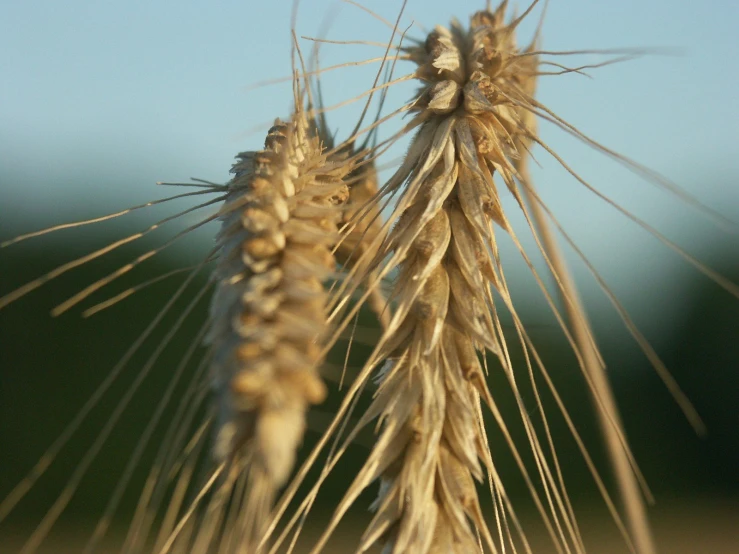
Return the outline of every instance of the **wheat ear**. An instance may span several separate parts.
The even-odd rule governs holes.
[[[397,302],[394,316],[370,363],[386,360],[374,402],[360,424],[378,416],[384,427],[371,454],[337,511],[331,525],[336,524],[362,489],[380,476],[380,494],[374,506],[376,513],[361,541],[360,552],[380,542],[388,553],[472,552],[484,548],[497,551],[479,504],[475,481],[484,478],[483,463],[500,498],[506,496],[491,460],[479,407],[481,398],[497,413],[494,400],[488,391],[478,353],[486,351],[496,355],[513,383],[512,370],[491,290],[499,292],[510,311],[514,311],[500,267],[492,222],[512,233],[502,208],[492,172],[500,173],[509,188],[514,189],[512,159],[517,156],[513,137],[522,132],[520,114],[497,90],[521,85],[520,63],[512,36],[517,23],[503,25],[505,3],[495,13],[481,12],[473,16],[470,32],[455,24],[450,30],[439,27],[421,45],[407,49],[418,66],[416,76],[427,83],[413,108],[416,114],[411,125],[420,127],[402,166],[384,188],[389,194],[404,185],[395,213],[403,213],[368,267],[374,267],[389,256],[385,274],[396,265],[399,269],[392,296]],[[331,530],[330,526],[313,551],[321,550]],[[563,518],[570,533],[576,535],[563,507]]]
[[[338,241],[338,226],[342,217],[341,206],[349,196],[344,179],[351,170],[350,164],[328,161],[321,143],[300,109],[289,122],[276,124],[268,133],[264,151],[241,154],[232,171],[236,173],[223,208],[215,291],[211,307],[209,340],[216,352],[212,368],[213,385],[220,414],[215,449],[217,458],[228,462],[229,476],[226,481],[235,482],[243,470],[248,472],[246,497],[235,520],[243,537],[237,542],[250,552],[259,549],[263,526],[277,491],[288,479],[305,427],[305,413],[309,406],[323,401],[327,391],[316,369],[321,360],[321,340],[326,329],[326,293],[323,284],[335,271],[336,261],[330,249]]]

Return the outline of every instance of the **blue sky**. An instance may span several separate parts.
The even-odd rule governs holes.
[[[90,216],[167,194],[153,184],[159,180],[184,180],[192,176],[224,182],[234,154],[261,146],[262,132],[271,118],[288,115],[291,91],[288,83],[249,90],[255,82],[289,75],[289,2],[212,1],[72,0],[64,1],[5,1],[0,11],[0,236],[10,235],[71,218]],[[739,221],[739,150],[739,72],[735,71],[739,52],[739,2],[715,0],[699,4],[682,0],[599,2],[551,0],[543,32],[543,48],[550,50],[589,49],[623,47],[661,47],[671,52],[593,71],[593,80],[574,75],[543,78],[538,98],[585,132],[614,149],[656,169],[735,221]],[[586,191],[541,152],[537,154],[543,167],[534,173],[543,195],[599,266],[621,281],[642,280],[648,292],[680,260]],[[542,137],[595,185],[687,247],[700,248],[715,231],[705,218],[584,146],[548,126],[542,126]],[[361,10],[338,1],[304,0],[299,10],[298,34],[317,35],[327,19],[333,22],[326,35],[337,40],[388,40],[390,30]],[[456,15],[463,20],[484,4],[478,1],[432,2],[410,0],[401,27],[420,23],[408,32],[413,36]],[[341,70],[328,76],[323,87],[329,104],[364,90],[373,80],[376,64]],[[322,65],[382,55],[380,47],[327,46],[322,49]],[[397,17],[399,0],[365,1],[366,5],[392,21]],[[356,108],[332,114],[331,127],[346,131],[354,121]],[[406,100],[413,88],[399,88],[391,99],[397,103]],[[521,27],[522,44],[537,24],[534,18]],[[625,258],[635,255],[642,261],[625,273]],[[585,55],[583,64],[597,60]]]

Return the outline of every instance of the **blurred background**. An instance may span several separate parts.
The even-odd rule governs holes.
[[[5,2],[0,24],[0,241],[51,225],[107,214],[183,191],[153,183],[198,178],[225,183],[235,153],[260,148],[273,118],[290,116],[291,83],[255,84],[290,77],[290,3],[131,1]],[[605,358],[633,450],[658,501],[651,513],[662,552],[736,552],[739,538],[739,301],[686,263],[684,259],[587,190],[540,149],[535,151],[534,177],[544,199],[621,300],[705,420],[709,434],[697,437],[581,261],[566,248]],[[666,176],[728,219],[739,223],[739,156],[739,74],[730,68],[739,55],[739,4],[726,0],[695,3],[659,1],[610,3],[554,0],[547,9],[541,47],[551,51],[634,47],[653,49],[649,55],[582,75],[542,76],[537,98],[590,137]],[[184,236],[70,313],[51,319],[49,310],[89,284],[215,212],[205,209],[185,216],[59,278],[0,311],[0,498],[4,498],[60,433],[185,278],[183,273],[152,286],[90,319],[81,318],[81,310],[155,276],[199,262],[212,247],[217,224],[210,224]],[[543,122],[541,137],[589,182],[722,275],[739,283],[739,254],[736,229],[727,232],[701,212],[554,127]],[[181,356],[201,326],[208,299],[199,303],[153,368],[65,512],[48,552],[80,551],[80,534],[97,520]],[[107,222],[62,231],[0,249],[0,297],[62,264],[208,199],[195,197],[137,211]],[[512,245],[503,238],[501,247],[519,309],[596,463],[610,482],[588,394],[571,353],[532,278]],[[0,552],[14,552],[51,503],[164,334],[159,330],[138,353],[47,474],[0,529]],[[551,397],[545,398],[568,485],[594,552],[626,552]],[[391,28],[356,7],[340,2],[305,0],[298,11],[297,34],[339,40],[389,41]],[[400,23],[409,40],[456,16],[463,22],[485,3],[409,1]],[[324,73],[321,89],[327,106],[361,93],[372,85],[379,63],[367,63]],[[509,490],[536,531],[535,516],[503,440],[490,430],[500,474],[511,475]],[[381,47],[322,45],[321,67],[382,57]],[[341,138],[354,126],[363,105],[361,101],[328,114],[329,127]],[[159,326],[166,331],[207,279],[203,273]],[[491,390],[515,420],[515,406],[500,375],[491,375]],[[329,510],[347,484],[341,478],[329,483],[316,511]],[[313,416],[307,449],[328,420],[336,395]],[[368,0],[364,4],[394,23],[402,3]],[[413,96],[413,83],[392,87],[386,105],[396,108]],[[115,521],[124,526],[140,490],[131,485]],[[356,468],[368,451],[360,440],[341,467]],[[540,9],[519,28],[522,45],[533,35]],[[561,62],[576,66],[605,59],[591,53]],[[353,516],[361,519],[376,490],[363,495]],[[535,248],[520,218],[513,217],[526,248]],[[147,452],[133,482],[141,483],[154,451]],[[404,154],[402,141],[385,155],[389,166]],[[385,139],[404,122],[393,120],[380,133]],[[367,346],[354,348],[351,361],[359,364]],[[315,44],[302,38],[300,44],[307,60]],[[398,63],[396,77],[411,71],[409,64]]]

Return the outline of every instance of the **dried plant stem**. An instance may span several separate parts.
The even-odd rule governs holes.
[[[625,434],[615,399],[606,373],[591,338],[592,331],[564,257],[557,243],[552,229],[538,201],[531,192],[534,186],[529,174],[527,161],[523,160],[517,167],[524,194],[548,258],[559,282],[558,290],[562,297],[569,326],[582,357],[584,366],[593,384],[594,406],[622,501],[630,534],[638,554],[653,554],[657,553],[649,523],[643,496],[622,440]]]

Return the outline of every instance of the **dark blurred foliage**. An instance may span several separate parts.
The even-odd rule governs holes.
[[[739,302],[707,280],[697,277],[677,301],[685,306],[676,332],[655,342],[655,347],[707,423],[708,436],[697,438],[646,359],[612,319],[592,315],[634,452],[658,501],[718,496],[739,497],[739,325]],[[125,247],[62,277],[0,311],[0,498],[6,495],[62,431],[187,276],[183,273],[141,290],[132,297],[89,319],[81,318],[79,308],[57,318],[48,317],[48,310],[86,285],[126,263],[143,250]],[[89,470],[64,516],[69,523],[99,515],[162,396],[180,359],[205,320],[208,297],[203,298],[156,362]],[[105,427],[118,400],[127,393],[165,334],[160,329],[146,341],[70,442],[7,523],[37,520],[57,495],[63,483],[75,471],[97,433]],[[602,449],[589,395],[571,352],[554,324],[542,316],[532,328],[532,336],[593,458],[609,484],[607,459]],[[91,244],[48,237],[0,250],[0,292],[4,293],[92,249]],[[563,473],[574,501],[597,505],[598,492],[543,380],[535,369],[536,380],[560,456]],[[372,435],[370,429],[350,448],[317,502],[326,509],[334,504],[361,462]],[[527,506],[526,489],[499,429],[491,419],[487,423],[496,464],[511,497]],[[491,363],[490,388],[528,465],[532,464],[511,391],[500,369]],[[92,297],[97,301],[184,264],[177,255],[149,260],[144,266]],[[121,517],[131,513],[162,436],[164,425],[154,435],[124,495]],[[363,314],[350,358],[349,380],[364,357],[377,331],[371,314]],[[334,395],[313,414],[304,452],[308,451],[341,399],[333,380]],[[170,330],[184,308],[207,282],[206,272],[196,277],[158,327]],[[541,422],[521,352],[514,352],[519,381],[529,413],[540,428]],[[739,282],[737,259],[718,255],[714,267]],[[343,341],[331,359],[331,374],[339,375],[347,343]],[[122,236],[116,231],[95,238],[97,247]],[[372,487],[360,500],[356,509],[365,510],[376,491]],[[173,398],[181,397],[188,382],[187,376],[175,388]],[[168,407],[162,419],[167,425],[176,408]],[[190,365],[189,376],[204,351],[201,347]],[[509,328],[512,344],[516,334]]]

